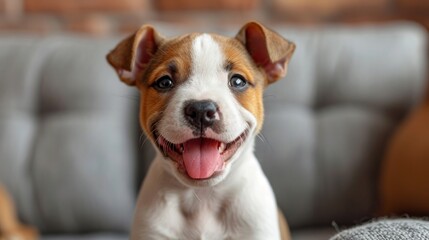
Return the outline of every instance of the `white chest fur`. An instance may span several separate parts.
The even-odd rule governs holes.
[[[166,222],[166,224],[169,228],[168,232],[172,233],[171,239],[223,239],[227,238],[227,228],[229,221],[225,213],[227,210],[227,200],[223,200],[217,199],[216,194],[208,189],[206,190],[190,189],[181,193],[168,196],[166,196],[169,202],[164,209],[160,211],[164,215],[160,222]]]
[[[181,185],[163,169],[162,164],[163,158],[158,158],[154,161],[142,187],[136,209],[134,223],[131,235],[131,240],[164,239],[209,240],[232,239],[279,239],[276,204],[271,188],[256,159],[251,153],[244,161],[240,161],[240,166],[235,169],[233,174],[215,187],[205,188],[188,188]]]

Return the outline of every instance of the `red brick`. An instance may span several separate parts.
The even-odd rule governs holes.
[[[149,20],[148,19],[137,21],[133,21],[130,19],[123,21],[118,22],[118,32],[124,34],[129,34],[137,30],[144,24],[151,24],[155,27],[160,28],[160,34],[169,37],[173,37],[172,32],[167,31],[172,28],[175,34],[194,32],[205,32],[208,26],[206,21],[200,21],[195,19],[197,18],[188,17],[181,15],[177,16],[174,14],[168,14],[169,16],[168,18],[165,14],[163,17],[158,16]]]
[[[313,0],[272,0],[272,8],[277,14],[285,17],[302,18],[307,18],[330,17],[335,15],[340,14],[344,11],[362,11],[386,9],[389,5],[389,0],[320,0],[317,1]]]
[[[156,9],[162,11],[172,11],[195,10],[193,11],[202,10],[254,10],[258,8],[260,4],[260,0],[200,0],[157,0],[153,2]]]
[[[105,16],[99,15],[88,15],[86,16],[78,16],[70,17],[66,19],[66,23],[64,29],[66,31],[77,32],[95,36],[105,36],[111,32],[111,25],[109,21]]]
[[[137,12],[145,9],[147,5],[147,0],[25,0],[24,6],[26,11],[31,12],[46,12],[63,14],[66,13],[77,13],[93,11],[95,12],[108,11],[133,11]]]
[[[22,14],[23,10],[23,4],[22,0],[0,0],[0,11],[5,14],[4,15],[7,19],[12,20],[18,19]]]
[[[406,8],[420,10],[424,9],[427,10],[429,9],[429,1],[427,0],[397,0],[396,3],[397,7],[401,8]],[[429,15],[429,12],[426,13]]]
[[[239,16],[235,16],[238,14],[223,14],[223,16],[222,17],[218,17],[209,21],[214,25],[210,28],[213,28],[216,32],[220,32],[229,31],[233,33],[234,33],[238,32],[241,27],[246,23],[250,21],[256,21],[261,23],[267,26],[270,26],[270,23],[268,19],[264,16],[257,13],[252,13],[244,12],[239,14],[241,15]]]
[[[367,24],[382,23],[402,21],[411,21],[420,24],[428,30],[429,30],[429,16],[424,14],[408,13],[394,13],[390,14],[386,14],[368,15],[362,15],[348,16],[337,20],[344,23],[359,24]]]
[[[116,15],[114,20],[115,26],[115,30],[119,33],[124,34],[122,33],[128,34],[132,33],[139,29],[143,24],[147,24],[150,23],[149,19],[151,18],[145,14],[144,15],[140,14],[133,14],[123,13],[125,14],[120,14]]]
[[[49,34],[54,32],[58,32],[60,28],[59,22],[55,19],[47,17],[43,17],[37,16],[39,17],[27,17],[23,18],[18,21],[12,21],[5,19],[0,19],[0,32],[8,32],[6,31],[14,32],[26,32],[36,34],[43,34],[41,35]]]
[[[8,0],[0,0],[0,13],[3,14],[5,10],[5,2]]]

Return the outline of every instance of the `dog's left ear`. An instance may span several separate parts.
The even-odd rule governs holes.
[[[295,49],[295,44],[285,39],[275,32],[270,30],[258,23],[254,22],[249,22],[243,26],[236,36],[236,39],[240,41],[246,48],[253,60],[258,66],[263,68],[267,76],[268,83],[272,83],[285,76],[286,76],[288,63]]]
[[[111,66],[115,69],[120,79],[125,83],[132,86],[136,84],[136,77],[137,73],[144,71],[152,58],[155,54],[159,47],[165,40],[151,25],[143,25],[137,32],[123,40],[107,55],[107,60]]]

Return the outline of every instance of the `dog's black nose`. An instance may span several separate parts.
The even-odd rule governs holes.
[[[192,101],[186,104],[184,110],[185,117],[188,122],[193,126],[200,130],[204,130],[204,129],[213,125],[219,118],[218,111],[218,107],[216,103],[212,101],[208,100],[202,100],[200,101]]]

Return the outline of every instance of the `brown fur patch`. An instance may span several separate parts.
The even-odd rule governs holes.
[[[233,38],[228,38],[216,35],[213,35],[214,39],[218,42],[223,50],[226,61],[230,63],[232,67],[230,71],[232,74],[236,73],[242,75],[252,85],[242,92],[235,92],[236,99],[240,102],[241,105],[254,115],[257,120],[257,132],[259,132],[262,127],[264,115],[263,106],[263,91],[267,83],[266,77],[262,70],[256,66],[243,45],[237,40]]]
[[[138,74],[137,86],[141,93],[140,108],[140,122],[146,133],[151,133],[151,126],[155,121],[159,119],[159,115],[163,112],[167,104],[174,93],[174,90],[169,92],[158,92],[151,86],[156,80],[166,75],[170,76],[174,81],[176,86],[186,81],[190,74],[191,66],[191,52],[190,52],[192,41],[195,38],[196,34],[187,35],[172,39],[167,41],[161,45],[145,71]]]

